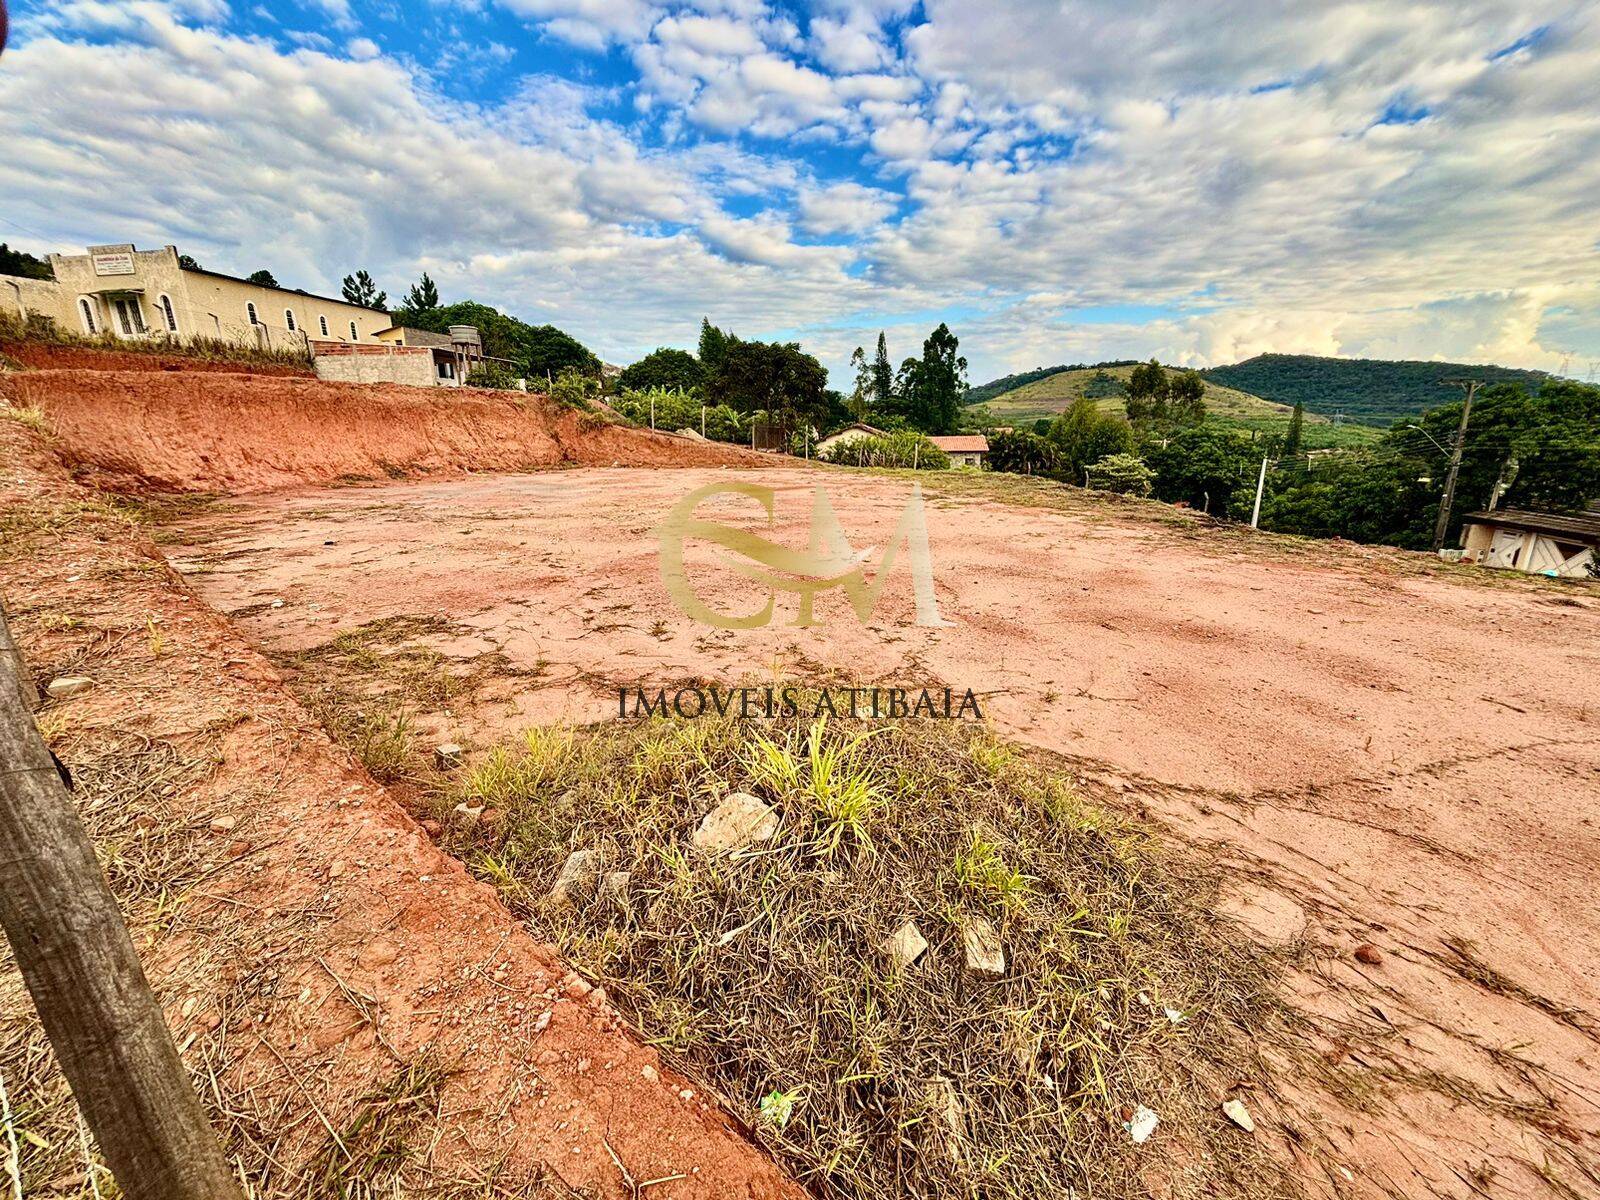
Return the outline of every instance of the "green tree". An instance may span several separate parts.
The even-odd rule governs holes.
[[[1304,406],[1302,401],[1295,402],[1282,450],[1283,457],[1291,459],[1297,458],[1301,451],[1303,438]]]
[[[873,391],[873,373],[868,364],[863,347],[859,346],[852,352],[850,360],[853,383],[852,391],[848,403],[855,420],[864,420],[869,408]]]
[[[258,269],[247,276],[247,281],[251,283],[266,287],[276,288],[280,286],[271,272],[266,269]]]
[[[1081,396],[1050,424],[1047,435],[1059,454],[1061,471],[1071,482],[1083,484],[1085,468],[1110,454],[1133,452],[1135,441],[1133,430],[1126,419],[1103,411],[1086,396]]]
[[[1198,426],[1204,419],[1206,411],[1204,401],[1205,383],[1197,371],[1189,370],[1180,373],[1169,382],[1166,419],[1172,425],[1180,427]]]
[[[951,465],[948,455],[939,449],[923,434],[914,430],[900,430],[878,436],[864,437],[832,445],[823,456],[825,461],[842,465],[911,468],[930,470],[945,470]]]
[[[1148,363],[1138,365],[1133,370],[1128,381],[1126,409],[1129,420],[1137,426],[1158,425],[1165,422],[1167,415],[1167,404],[1170,387],[1166,372],[1156,359],[1152,358]]]
[[[680,349],[662,347],[653,351],[623,370],[618,378],[618,387],[636,390],[645,390],[658,388],[675,389],[691,392],[701,389],[706,377],[706,369],[696,357]]]
[[[194,257],[188,254],[180,254],[178,257],[178,262],[180,269],[197,271],[203,270],[202,267]]]
[[[435,283],[427,272],[423,272],[419,282],[411,286],[406,299],[405,309],[415,311],[437,308],[440,304],[440,296]]]
[[[1164,445],[1150,445],[1145,452],[1145,460],[1155,473],[1154,496],[1168,502],[1184,502],[1196,509],[1224,517],[1234,516],[1234,497],[1247,481],[1254,483],[1253,466],[1259,462],[1255,447],[1246,439],[1234,433],[1209,426],[1196,426],[1175,431]],[[1248,491],[1250,499],[1253,505],[1253,491]]]
[[[10,248],[6,243],[0,241],[0,274],[45,280],[54,278],[53,268],[47,259],[40,258],[27,252]]]
[[[722,367],[724,357],[729,346],[739,340],[710,323],[708,318],[703,318],[698,344],[698,357],[707,375],[713,375]]]
[[[508,360],[515,365],[519,373],[542,388],[568,368],[596,377],[601,370],[598,358],[579,342],[553,326],[531,326],[490,306],[468,300],[425,310],[400,309],[390,316],[399,323],[438,333],[447,333],[450,325],[469,325],[478,329],[487,356]]]
[[[385,310],[387,303],[387,293],[379,290],[369,273],[363,269],[345,276],[342,281],[342,295],[347,302],[367,308]]]
[[[916,403],[909,416],[913,425],[931,434],[948,434],[954,430],[968,389],[966,359],[958,354],[959,340],[942,321],[924,342],[923,355],[916,374]]]
[[[888,354],[885,334],[880,330],[875,356],[872,367],[872,402],[884,411],[891,411],[894,402],[895,380]]]
[[[734,340],[727,346],[717,369],[708,373],[705,391],[714,402],[727,404],[742,414],[762,412],[782,428],[793,430],[805,424],[822,424],[827,417],[826,370],[816,358],[803,352],[797,344]]]

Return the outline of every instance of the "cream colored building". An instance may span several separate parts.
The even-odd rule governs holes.
[[[166,338],[184,341],[196,338],[214,338],[238,344],[280,348],[303,347],[311,340],[376,344],[376,334],[393,326],[387,313],[329,297],[255,283],[233,276],[182,266],[175,246],[142,252],[130,244],[91,246],[87,255],[49,255],[55,282],[0,276],[0,307],[26,316],[36,312],[54,319],[61,328],[91,336],[104,335],[129,339]]]

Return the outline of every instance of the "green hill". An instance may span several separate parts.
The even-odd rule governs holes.
[[[1094,368],[1131,367],[1137,363],[1133,360],[1118,360],[1091,364],[1066,364],[1039,368],[1026,372],[1004,376],[981,385],[970,388],[968,404],[973,405],[986,402],[994,397],[1060,373]]]
[[[1399,418],[1415,415],[1428,408],[1459,399],[1459,389],[1442,381],[1451,378],[1473,377],[1486,383],[1519,382],[1536,391],[1548,377],[1548,373],[1492,366],[1439,362],[1348,359],[1299,355],[1263,354],[1234,365],[1215,368],[1202,372],[1208,381],[1242,390],[1271,401],[1287,404],[1304,403],[1307,412],[1331,416],[1341,412],[1347,420],[1385,428]]]
[[[997,393],[987,390],[991,385],[973,389],[971,395],[985,393],[990,397],[982,404],[996,421],[1024,429],[1040,418],[1052,418],[1086,393],[1105,411],[1123,412],[1126,383],[1135,363],[1124,363],[1113,366],[1065,368],[1028,379],[1027,375],[1010,377],[1028,381]],[[1207,377],[1205,395],[1208,421],[1245,431],[1284,433],[1287,429],[1292,405],[1277,404]],[[1377,431],[1361,425],[1339,424],[1308,411],[1305,417],[1303,443],[1308,450],[1366,444],[1376,439]]]

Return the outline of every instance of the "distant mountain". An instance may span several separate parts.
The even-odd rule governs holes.
[[[1031,427],[1036,420],[1053,418],[1081,397],[1087,397],[1105,412],[1125,412],[1126,385],[1134,364],[1126,361],[1083,367],[1060,367],[1008,377],[1012,382],[1002,392],[989,391],[1005,379],[986,386],[987,398],[979,402],[993,420],[1021,428]],[[1208,422],[1250,435],[1287,432],[1291,408],[1207,378],[1204,397]],[[1375,429],[1351,423],[1335,424],[1321,414],[1307,413],[1303,445],[1310,450],[1369,444],[1379,436]],[[1182,368],[1167,366],[1170,375]]]
[[[1487,383],[1518,382],[1536,391],[1549,376],[1546,372],[1445,362],[1348,359],[1301,355],[1263,354],[1233,365],[1213,368],[1202,373],[1208,380],[1282,404],[1303,403],[1308,412],[1330,417],[1342,412],[1344,419],[1384,428],[1399,419],[1460,398],[1460,389],[1443,381],[1452,378],[1475,378]]]
[[[1026,372],[1006,376],[970,388],[966,404],[971,405],[980,404],[992,398],[1064,372],[1086,370],[1092,368],[1128,367],[1135,365],[1135,360],[1117,360],[1091,364],[1067,364],[1039,368]]]

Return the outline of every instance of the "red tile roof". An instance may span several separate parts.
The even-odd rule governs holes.
[[[929,437],[934,445],[948,453],[987,453],[989,449],[987,438],[983,435],[946,435]]]

